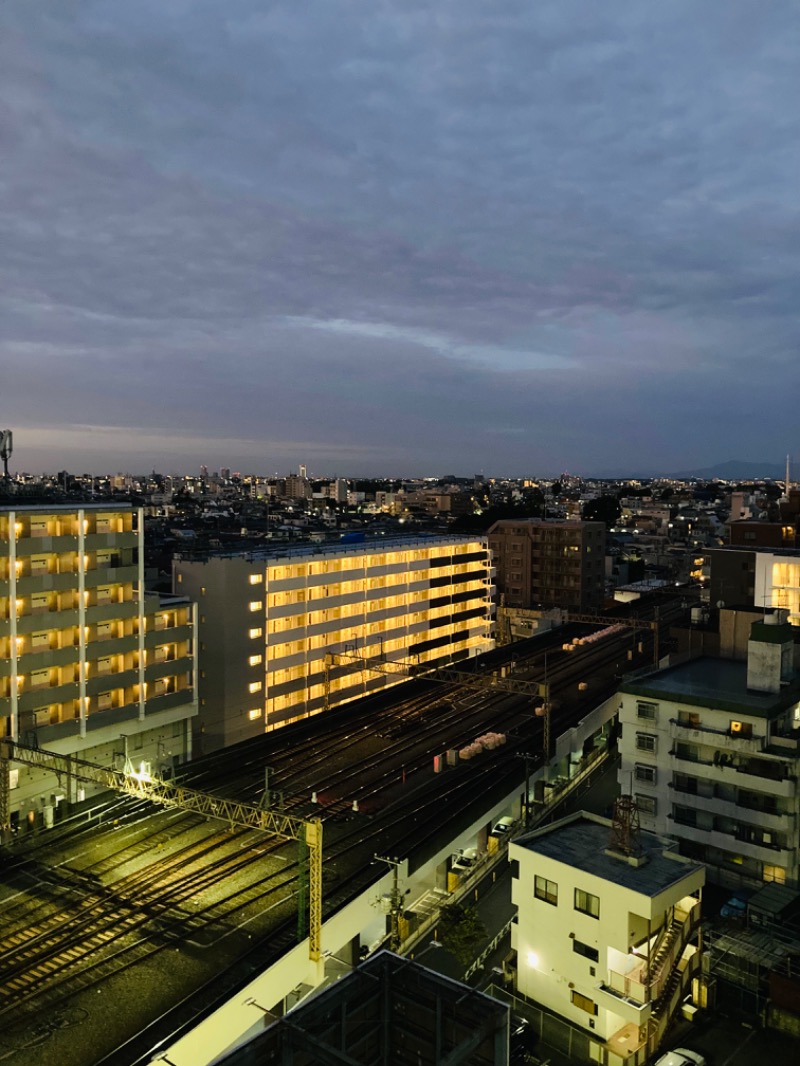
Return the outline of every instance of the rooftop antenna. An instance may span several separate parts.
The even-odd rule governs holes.
[[[786,460],[785,489],[784,495],[788,500],[790,489],[790,455],[787,453]]]
[[[8,466],[8,462],[13,451],[13,435],[10,429],[0,430],[0,458],[2,459],[4,467],[4,476],[5,480],[10,480]]]
[[[630,857],[638,855],[641,851],[639,813],[635,798],[630,795],[622,795],[615,800],[613,816],[610,846],[611,850]]]

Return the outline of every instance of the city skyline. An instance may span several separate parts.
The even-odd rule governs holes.
[[[640,9],[627,4],[511,3],[496,11],[475,0],[439,3],[257,4],[253,0],[107,3],[9,0],[0,14],[0,231],[0,363],[5,369],[2,423],[15,431],[14,470],[74,470],[198,468],[203,462],[245,471],[308,468],[353,476],[547,472],[609,477],[696,469],[730,455],[781,462],[798,379],[796,174],[800,168],[796,10],[784,2],[759,11],[744,3]]]

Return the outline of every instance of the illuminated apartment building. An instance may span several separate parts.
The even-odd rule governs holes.
[[[492,648],[492,573],[485,539],[465,536],[439,538],[388,538],[377,541],[312,545],[254,553],[175,558],[173,565],[174,589],[199,602],[200,678],[199,742],[206,753],[403,680],[395,674],[359,669],[357,662],[333,662],[326,671],[326,656],[346,654],[390,660],[410,666],[433,666],[479,654]]]
[[[143,513],[122,505],[43,506],[0,504],[0,734],[24,745],[35,746],[120,768],[126,747],[130,757],[162,769],[185,760],[191,754],[190,718],[198,713],[194,687],[194,607],[185,600],[144,592]],[[94,789],[76,778],[65,781],[19,763],[12,763],[9,795],[12,825],[20,819],[48,824],[61,801],[75,802]]]

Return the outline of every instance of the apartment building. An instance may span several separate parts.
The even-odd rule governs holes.
[[[775,611],[751,622],[745,660],[703,657],[624,682],[620,690],[621,760],[619,779],[622,791],[635,793],[642,826],[674,838],[681,853],[708,863],[710,879],[732,887],[772,882],[797,884],[798,876],[800,796],[800,684],[793,670],[794,648],[793,627],[785,621],[786,612]],[[739,642],[727,637],[732,653]]]
[[[401,681],[404,675],[391,669],[428,668],[482,653],[493,648],[493,574],[484,538],[454,536],[314,544],[247,553],[176,557],[173,563],[173,588],[199,602],[200,657],[198,740],[203,751],[209,752]],[[360,659],[385,660],[387,673],[365,667]]]
[[[0,505],[0,734],[23,745],[39,747],[109,766],[120,766],[127,746],[129,756],[163,769],[187,759],[191,752],[191,718],[196,715],[194,609],[186,599],[149,594],[144,591],[143,512],[121,505],[40,506],[21,504]],[[66,781],[20,763],[13,763],[8,776],[8,795],[1,798],[14,826],[22,820],[50,822],[59,803],[83,799],[93,788],[76,778]]]
[[[709,553],[710,565],[710,601],[712,605],[721,603],[730,606],[750,605],[762,609],[787,609],[789,622],[800,627],[800,550],[785,548],[778,550],[762,547],[732,546],[712,549]]]
[[[604,523],[591,521],[548,521],[535,519],[497,521],[488,531],[488,542],[497,571],[497,590],[505,607],[527,609],[559,607],[582,613],[592,613],[600,608],[604,599],[606,530]]]
[[[577,1058],[613,1066],[639,1066],[655,1051],[699,970],[699,920],[705,873],[702,866],[673,854],[668,841],[629,825],[628,839],[622,841],[611,820],[580,812],[510,842],[509,859],[516,865],[511,894],[518,918],[511,927],[512,945],[517,954],[516,993],[567,1020],[573,1027],[572,1049]]]

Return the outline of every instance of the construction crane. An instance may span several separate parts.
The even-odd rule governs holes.
[[[140,764],[138,771],[128,758],[123,770],[101,766],[72,756],[23,746],[9,740],[0,742],[0,831],[5,837],[10,829],[10,808],[9,797],[10,765],[12,761],[54,772],[59,777],[71,777],[161,805],[180,809],[227,822],[231,825],[259,831],[283,840],[293,840],[305,845],[308,851],[309,885],[309,958],[317,963],[322,957],[322,821],[318,818],[304,820],[285,813],[241,803],[187,788],[150,773],[146,764]]]

